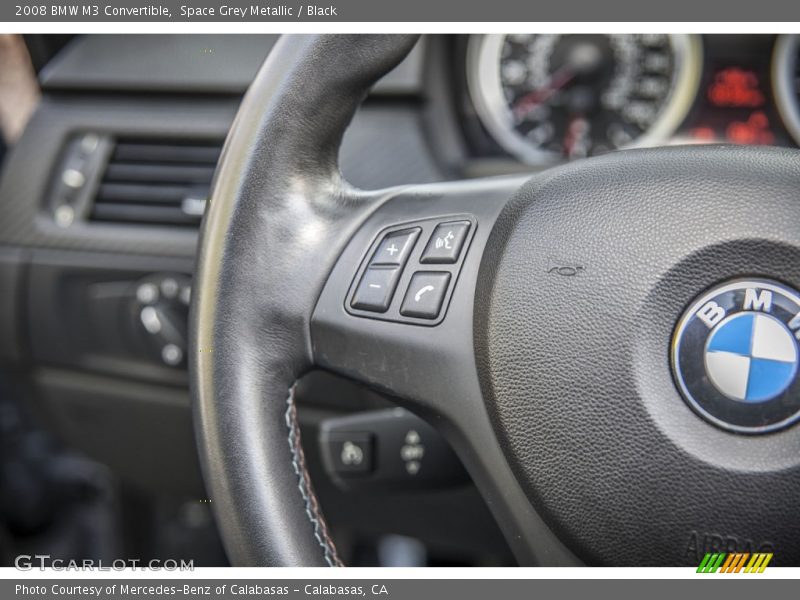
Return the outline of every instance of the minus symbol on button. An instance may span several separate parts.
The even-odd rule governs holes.
[[[376,289],[380,289],[382,286],[378,284],[369,284],[369,287],[372,288]]]

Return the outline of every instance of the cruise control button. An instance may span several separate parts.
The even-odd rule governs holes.
[[[383,265],[402,266],[408,257],[420,232],[419,228],[406,230],[388,233],[384,238],[375,252],[371,261],[371,265]]]
[[[401,307],[400,312],[403,316],[427,319],[435,319],[439,315],[451,276],[449,272],[418,272],[413,275]]]
[[[388,309],[400,275],[400,268],[369,267],[364,273],[351,302],[352,308],[375,312],[384,312]]]
[[[420,262],[428,264],[451,264],[457,262],[471,224],[469,221],[457,221],[439,224],[434,231],[422,255]]]

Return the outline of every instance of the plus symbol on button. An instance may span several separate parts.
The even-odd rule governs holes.
[[[399,252],[399,250],[395,245],[393,242],[392,245],[387,248],[386,250],[392,257],[397,252]]]

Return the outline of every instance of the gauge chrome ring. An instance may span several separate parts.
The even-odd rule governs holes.
[[[779,35],[774,46],[771,68],[771,75],[774,99],[784,125],[795,142],[800,144],[800,99],[797,92],[794,79],[797,66],[797,56],[800,43],[800,36],[793,34]]]

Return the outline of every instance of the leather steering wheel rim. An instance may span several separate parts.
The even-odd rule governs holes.
[[[376,197],[353,189],[341,178],[336,161],[343,132],[373,83],[401,60],[415,43],[416,36],[284,36],[271,52],[248,91],[226,141],[201,234],[192,312],[192,379],[196,432],[203,471],[227,553],[234,565],[331,566],[341,565],[306,470],[293,397],[293,383],[312,366],[309,324],[313,306],[334,261],[362,215],[367,215]],[[320,248],[327,248],[328,263],[318,261]]]

